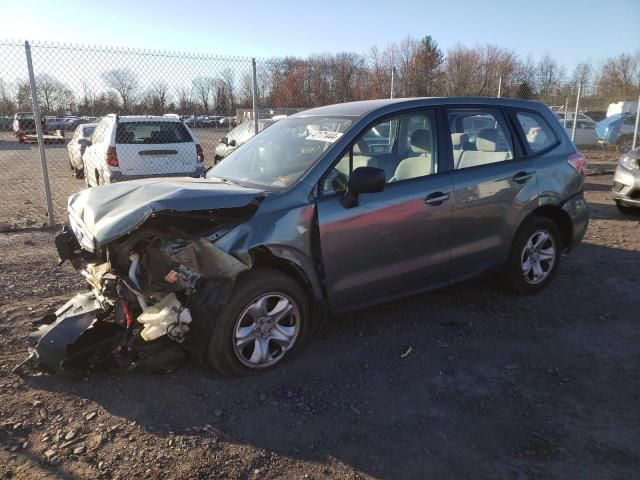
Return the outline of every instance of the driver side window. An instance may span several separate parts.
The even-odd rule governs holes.
[[[365,166],[380,168],[385,172],[386,184],[416,178],[437,173],[437,168],[435,114],[431,111],[422,111],[392,118],[376,124],[363,131],[324,178],[322,185],[322,195],[329,195],[346,191],[350,174],[357,168]]]

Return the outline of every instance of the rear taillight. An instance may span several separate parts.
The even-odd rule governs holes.
[[[205,159],[203,150],[200,144],[196,144],[196,148],[197,158],[198,163],[203,163]]]
[[[108,165],[112,167],[118,167],[119,165],[116,149],[115,147],[108,147],[105,156],[105,160],[107,164]]]
[[[568,157],[568,163],[580,174],[583,179],[586,178],[586,168],[587,164],[585,156],[579,152],[576,152]]]

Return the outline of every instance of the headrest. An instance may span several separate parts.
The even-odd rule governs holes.
[[[496,129],[488,128],[480,131],[477,136],[476,141],[476,148],[478,151],[489,152],[496,152],[497,146],[497,142],[498,132]]]
[[[431,134],[428,130],[424,129],[419,129],[414,131],[411,135],[410,139],[410,143],[413,151],[417,153],[430,153],[432,149],[431,140]]]
[[[453,133],[452,135],[451,133],[451,137],[453,148],[454,149],[458,150],[460,149],[464,149],[465,144],[468,144],[469,140],[468,134],[464,133]]]

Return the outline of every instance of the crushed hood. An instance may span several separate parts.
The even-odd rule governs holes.
[[[168,211],[182,212],[244,207],[252,203],[258,205],[264,194],[264,190],[249,188],[215,179],[193,178],[164,178],[135,180],[86,189],[71,196],[68,205],[69,219],[73,230],[82,246],[92,251],[94,247],[101,246],[135,230],[155,212]]]

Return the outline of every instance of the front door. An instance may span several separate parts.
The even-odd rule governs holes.
[[[445,279],[449,268],[452,207],[451,199],[452,183],[448,172],[440,172],[442,165],[439,161],[435,112],[426,110],[389,119],[367,128],[323,179],[317,204],[321,251],[328,294],[331,307],[369,301],[413,288],[431,280]],[[360,166],[373,166],[384,170],[386,177],[385,190],[379,193],[360,194],[358,206],[346,208],[340,203],[350,173]]]

